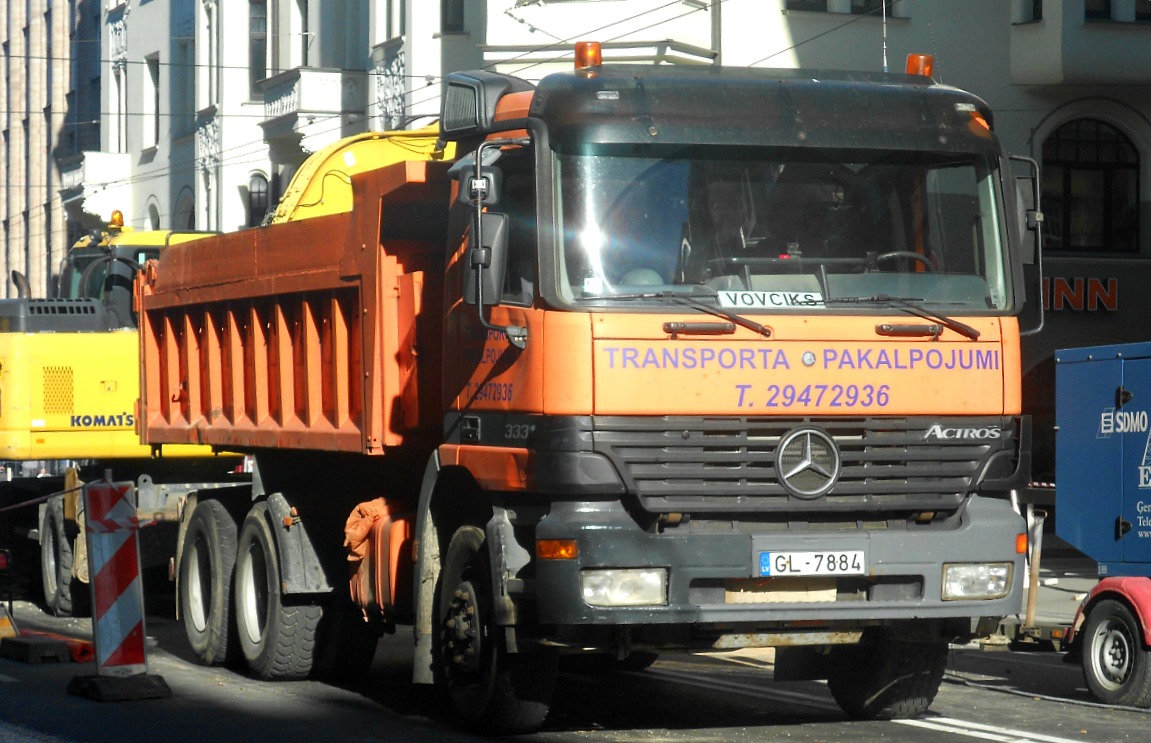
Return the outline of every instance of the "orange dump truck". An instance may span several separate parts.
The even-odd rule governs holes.
[[[297,203],[331,206],[310,215],[283,207],[275,224],[170,247],[138,280],[143,368],[140,420],[147,443],[197,443],[255,455],[253,487],[206,492],[185,511],[179,566],[180,613],[197,656],[208,664],[239,656],[258,678],[288,678],[365,666],[382,631],[413,625],[415,682],[439,683],[462,721],[491,731],[530,731],[546,717],[561,656],[589,652],[636,669],[669,652],[776,647],[776,679],[827,678],[836,701],[857,718],[909,716],[926,710],[940,685],[949,643],[989,633],[1020,606],[1026,536],[1012,493],[1027,482],[1029,426],[1020,413],[1019,317],[1024,305],[1024,240],[1039,220],[1016,187],[1035,192],[1035,171],[1016,179],[983,100],[924,75],[592,65],[532,83],[478,70],[449,74],[434,147],[395,155],[399,134],[366,135],[334,147],[302,171],[316,192]]]

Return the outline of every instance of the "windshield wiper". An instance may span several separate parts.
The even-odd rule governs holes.
[[[831,305],[836,303],[847,304],[879,304],[896,307],[916,316],[939,323],[945,327],[966,337],[971,340],[977,340],[981,334],[979,330],[967,324],[937,312],[930,311],[915,303],[924,301],[923,297],[895,297],[882,294],[868,296],[831,298],[825,300],[825,305]]]
[[[720,317],[738,325],[751,330],[765,337],[771,337],[771,329],[759,323],[723,308],[717,304],[713,305],[703,301],[694,292],[688,293],[666,290],[661,291],[636,293],[597,295],[581,297],[580,301],[634,300],[653,299],[670,299],[715,316]],[[703,295],[718,301],[718,294],[711,291]]]

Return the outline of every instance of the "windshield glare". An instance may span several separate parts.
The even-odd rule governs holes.
[[[888,296],[904,298],[949,311],[991,312],[1005,309],[1009,303],[1002,219],[994,160],[985,155],[915,152],[750,150],[720,158],[701,149],[667,153],[628,146],[577,155],[557,154],[558,213],[562,222],[559,263],[560,296],[569,301],[687,291],[716,295],[719,305],[746,310],[843,311],[835,299]]]

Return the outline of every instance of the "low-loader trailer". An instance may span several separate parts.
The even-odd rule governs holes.
[[[291,678],[369,663],[381,631],[413,625],[415,682],[440,684],[456,715],[469,725],[502,732],[536,729],[547,715],[561,655],[595,653],[639,667],[662,653],[774,646],[777,679],[826,678],[837,702],[856,718],[907,716],[925,711],[940,685],[950,643],[990,633],[1020,605],[1027,531],[1011,495],[1028,481],[1028,421],[1020,416],[1019,316],[1024,306],[1024,242],[1039,218],[1022,200],[986,103],[971,94],[935,83],[923,70],[889,74],[599,64],[595,44],[578,47],[576,70],[534,83],[482,70],[447,75],[437,146],[372,167],[373,147],[396,147],[390,134],[363,135],[327,151],[302,171],[320,212],[284,216],[268,226],[172,246],[138,278],[142,370],[140,424],[147,444],[199,444],[255,455],[253,487],[200,493],[184,514],[178,572],[180,613],[196,655],[207,664],[238,657],[257,678]],[[1036,192],[1033,162],[1024,189]]]

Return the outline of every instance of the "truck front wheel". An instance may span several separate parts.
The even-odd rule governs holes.
[[[206,665],[225,663],[235,643],[235,635],[231,628],[230,602],[232,577],[237,555],[237,525],[222,504],[214,499],[199,502],[188,522],[181,551],[178,589],[181,617],[189,643],[197,660]]]
[[[467,725],[486,732],[507,734],[533,732],[544,722],[550,706],[558,670],[557,655],[546,650],[509,654],[503,644],[502,632],[494,623],[490,564],[483,530],[472,525],[458,529],[451,540],[442,570],[437,612],[439,623],[438,674],[453,712]]]
[[[254,676],[267,680],[285,680],[305,678],[311,673],[315,655],[317,630],[322,614],[321,606],[307,604],[288,604],[282,591],[279,559],[265,504],[258,502],[244,519],[239,535],[235,579],[235,612],[239,644],[248,667]]]
[[[928,709],[939,689],[946,666],[949,649],[946,641],[922,642],[899,641],[885,636],[873,645],[834,648],[829,663],[828,686],[834,698],[843,710],[855,719],[908,719],[918,716]]]
[[[1151,706],[1151,654],[1144,647],[1140,625],[1128,607],[1123,602],[1107,599],[1100,602],[1089,611],[1082,635],[1083,649],[1083,669],[1086,684],[1094,696],[1104,703],[1126,706],[1145,707]]]

